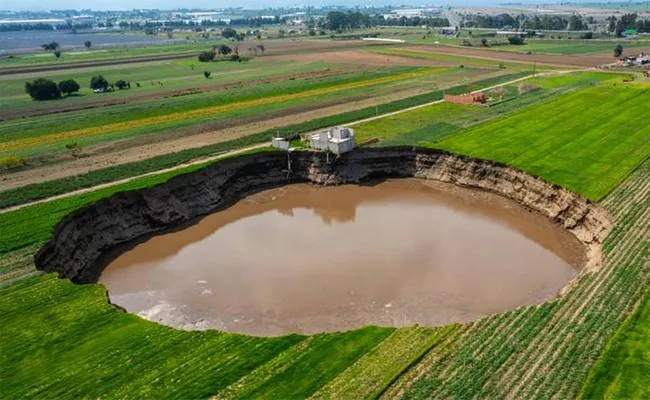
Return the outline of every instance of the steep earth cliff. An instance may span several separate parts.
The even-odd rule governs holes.
[[[310,182],[327,185],[355,183],[374,178],[393,177],[412,177],[447,182],[466,187],[490,191],[514,200],[531,209],[541,213],[571,232],[587,247],[588,267],[599,265],[600,245],[611,226],[606,212],[596,205],[576,194],[503,164],[456,155],[437,150],[406,147],[359,149],[338,158],[321,153],[301,152],[288,153],[270,152],[238,157],[222,161],[198,171],[175,177],[163,184],[151,188],[119,193],[77,211],[63,218],[55,228],[52,239],[34,256],[37,269],[54,272],[77,283],[95,282],[101,273],[103,257],[117,247],[152,234],[186,223],[225,207],[252,192],[293,182]]]

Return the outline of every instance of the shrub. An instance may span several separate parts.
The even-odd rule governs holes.
[[[208,79],[210,78],[211,74],[209,71],[204,71],[204,73],[203,73],[205,78]]]
[[[25,83],[25,89],[28,94],[35,100],[50,100],[62,97],[61,96],[61,93],[55,82],[44,78],[38,78],[31,83],[29,82]]]
[[[209,62],[213,60],[214,60],[215,54],[214,52],[206,51],[207,52],[203,52],[198,55],[198,60],[201,62]]]
[[[25,165],[26,163],[24,159],[19,157],[13,156],[8,156],[6,157],[0,158],[0,170],[5,169],[10,169],[20,167]]]
[[[237,34],[237,33],[234,29],[230,28],[226,28],[222,30],[221,35],[225,38],[232,38],[236,36]]]
[[[127,88],[130,88],[130,83],[123,80],[119,80],[115,82],[115,86],[120,90]]]
[[[97,75],[99,76],[93,76],[91,79],[90,84],[90,88],[94,90],[101,89],[105,90],[109,87],[109,83],[108,82],[102,75]]]
[[[71,94],[75,92],[78,92],[80,88],[79,84],[75,81],[71,79],[67,80],[61,81],[58,84],[58,88],[60,92],[69,96]]]
[[[524,37],[520,36],[511,36],[509,37],[508,38],[508,42],[512,45],[522,45],[526,42],[525,41]]]

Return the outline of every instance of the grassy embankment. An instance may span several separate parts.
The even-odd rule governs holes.
[[[515,397],[528,398],[575,397],[586,375],[620,321],[645,292],[649,277],[647,236],[650,225],[650,162],[645,163],[602,203],[613,215],[616,226],[605,243],[605,263],[601,269],[582,274],[564,297],[540,306],[523,307],[463,326],[434,329],[416,328],[399,329],[367,328],[344,333],[304,337],[295,335],[271,339],[205,332],[179,332],[120,312],[107,305],[103,288],[98,285],[76,286],[48,275],[29,278],[0,290],[0,326],[3,338],[0,360],[6,372],[0,388],[12,398],[48,396],[125,397],[203,397],[215,394],[236,398],[265,397],[373,397],[387,389],[387,397],[405,389],[407,397]],[[30,236],[44,230],[49,237],[49,223],[58,219],[48,214],[56,202],[0,215],[2,242],[22,247],[35,243]],[[544,139],[529,129],[528,146],[538,146]],[[70,211],[82,202],[83,197],[65,199]],[[27,222],[34,228],[28,236],[5,235],[26,229]],[[564,113],[564,124],[576,118],[576,114]],[[574,164],[574,174],[581,174],[582,165]],[[401,373],[417,361],[417,368]],[[552,154],[561,163],[562,153]],[[502,146],[513,146],[519,143],[505,142]]]
[[[650,398],[650,292],[647,292],[644,298],[637,308],[635,312],[624,321],[608,344],[603,355],[590,373],[586,383],[580,394],[580,399],[639,399]]]
[[[120,165],[90,172],[83,175],[30,185],[21,188],[0,192],[0,207],[7,207],[74,190],[166,168],[220,152],[259,143],[265,142],[278,131],[284,136],[310,131],[325,127],[349,122],[382,114],[441,99],[443,93],[439,90],[435,90],[428,93],[370,107],[325,117],[302,123],[283,126],[241,138],[232,140],[217,144],[191,149],[156,157],[142,161]],[[481,80],[473,83],[473,87],[486,87],[518,78],[526,75],[526,73],[517,73]],[[467,85],[460,85],[445,92],[452,93],[463,93],[468,89]]]

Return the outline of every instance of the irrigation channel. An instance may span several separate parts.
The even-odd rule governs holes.
[[[100,282],[107,286],[112,303],[154,321],[184,329],[213,329],[267,336],[297,332],[306,334],[347,330],[370,324],[382,326],[443,325],[453,322],[467,322],[491,314],[552,299],[574,277],[585,262],[584,246],[571,234],[538,213],[526,209],[516,202],[495,194],[460,187],[453,184],[409,178],[365,182],[361,185],[321,186],[301,183],[270,189],[250,195],[192,225],[150,237],[131,247],[119,250],[100,276]]]

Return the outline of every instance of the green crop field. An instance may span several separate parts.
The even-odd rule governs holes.
[[[650,155],[650,135],[645,114],[650,97],[650,89],[640,85],[620,86],[620,77],[602,73],[580,73],[553,77],[531,79],[525,83],[539,88],[523,96],[515,94],[502,94],[508,101],[489,107],[441,104],[358,125],[356,130],[360,140],[380,139],[379,145],[415,145],[440,148],[454,152],[504,162],[583,194],[597,201],[614,188],[632,171]]]
[[[650,41],[609,40],[577,40],[563,39],[559,40],[547,39],[540,39],[532,40],[528,39],[523,45],[501,45],[488,48],[495,51],[518,52],[529,52],[568,55],[581,55],[586,53],[605,52],[612,52],[617,45],[622,45],[624,49],[643,48],[650,48]],[[476,46],[481,46],[480,41],[475,39],[469,40]],[[457,44],[461,44],[463,40],[458,40]]]
[[[355,133],[361,142],[373,139],[380,139],[379,146],[398,145],[409,145],[428,146],[435,140],[461,131],[471,126],[494,119],[553,98],[557,98],[570,91],[583,87],[599,84],[605,81],[615,80],[611,74],[599,73],[577,73],[554,76],[531,78],[522,83],[507,86],[502,89],[485,92],[494,102],[488,107],[476,107],[445,103],[427,107],[385,118],[355,125]],[[518,93],[518,85],[524,83],[537,89],[523,95]]]
[[[650,155],[650,131],[648,127],[647,112],[650,101],[650,90],[645,87],[625,86],[606,84],[572,93],[535,107],[516,112],[497,120],[467,130],[458,134],[430,143],[431,146],[476,157],[501,161],[564,186],[595,200],[599,200],[613,189],[632,171]]]
[[[425,51],[401,49],[397,48],[382,48],[369,50],[369,51],[379,54],[383,54],[402,57],[429,60],[444,63],[451,63],[459,65],[488,68],[504,69],[523,70],[532,71],[533,67],[533,63],[523,63],[479,57],[469,56],[464,56],[441,53],[429,50]],[[560,69],[555,67],[543,66],[536,66],[537,71],[545,70]]]
[[[605,398],[610,399],[641,399],[650,397],[650,292],[648,292],[635,312],[620,327],[608,345],[603,355],[590,374],[580,396],[583,399]]]

